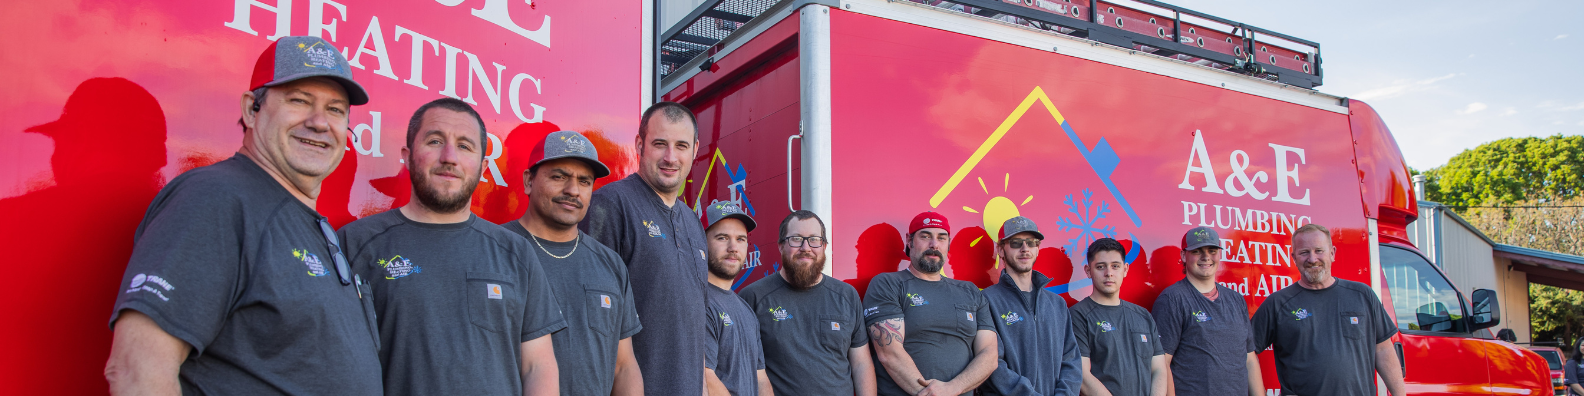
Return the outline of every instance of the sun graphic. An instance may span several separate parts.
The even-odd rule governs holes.
[[[1006,220],[1020,215],[1019,206],[1027,205],[1034,197],[1030,195],[1019,203],[1015,203],[1010,199],[1003,196],[993,196],[980,211],[964,205],[963,209],[968,212],[982,215],[984,227],[988,235],[995,237]],[[1003,180],[1003,193],[1009,190],[1010,174],[1006,173]],[[990,195],[982,177],[977,178],[982,191]],[[984,237],[980,237],[971,242],[969,246],[976,246]]]

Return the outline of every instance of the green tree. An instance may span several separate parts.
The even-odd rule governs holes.
[[[1584,193],[1584,136],[1568,136],[1556,135],[1548,137],[1506,138],[1484,144],[1456,155],[1444,166],[1425,170],[1426,182],[1426,199],[1457,208],[1473,206],[1504,205],[1527,201],[1548,202],[1576,197]]]
[[[1528,292],[1531,300],[1530,310],[1532,330],[1534,334],[1532,340],[1538,342],[1544,340],[1557,340],[1567,344],[1572,340],[1576,340],[1580,334],[1584,332],[1584,292],[1530,283]]]

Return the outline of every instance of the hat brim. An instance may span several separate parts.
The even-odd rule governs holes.
[[[744,213],[734,213],[722,217],[710,223],[706,229],[711,227],[723,220],[727,219],[736,218],[743,222],[747,232],[752,232],[756,227],[756,221]]]
[[[530,166],[537,166],[546,162],[554,160],[567,158],[580,160],[591,167],[596,179],[605,177],[611,174],[610,169],[600,161],[583,156],[571,154],[560,155],[547,157],[538,161]]]
[[[357,82],[333,73],[325,72],[317,72],[313,73],[301,73],[289,76],[272,81],[263,85],[265,87],[274,87],[307,78],[316,77],[325,77],[334,80],[340,84],[347,93],[348,99],[350,105],[363,105],[369,103],[369,97],[365,89]]]
[[[1221,244],[1215,243],[1201,243],[1194,245],[1190,245],[1182,250],[1187,251],[1191,251],[1199,249],[1203,247],[1212,247],[1223,248]]]
[[[1026,230],[1024,231],[1020,231],[1009,235],[1005,238],[1000,239],[998,242],[1003,242],[1019,234],[1026,233],[1030,233],[1034,235],[1037,239],[1042,240],[1046,238],[1039,231],[1031,230]]]

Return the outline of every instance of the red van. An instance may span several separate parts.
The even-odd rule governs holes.
[[[1411,395],[1538,394],[1551,391],[1544,359],[1525,348],[1475,335],[1499,323],[1495,292],[1480,289],[1465,297],[1408,240],[1404,227],[1416,218],[1417,204],[1398,146],[1382,119],[1365,103],[1316,91],[1324,76],[1318,43],[1152,1],[1028,0],[805,0],[754,9],[730,2],[709,2],[661,37],[660,99],[681,102],[697,111],[703,148],[686,195],[695,206],[722,200],[740,201],[760,218],[779,219],[795,208],[819,212],[831,228],[830,274],[865,290],[872,275],[901,269],[904,222],[925,209],[945,213],[956,224],[947,274],[986,287],[997,281],[992,239],[1004,219],[1023,214],[1038,222],[1048,238],[1035,269],[1056,279],[1045,287],[1075,302],[1091,293],[1091,282],[1080,270],[1084,246],[1102,236],[1124,241],[1132,268],[1124,282],[1123,297],[1148,309],[1161,289],[1183,278],[1178,245],[1183,232],[1194,226],[1214,226],[1223,238],[1225,272],[1218,281],[1247,295],[1251,313],[1272,292],[1291,285],[1299,272],[1290,261],[1290,233],[1306,223],[1330,226],[1339,251],[1333,274],[1372,285],[1399,325],[1398,346]],[[747,284],[776,270],[774,259],[766,259],[737,282]],[[1269,393],[1278,391],[1269,354],[1262,358]],[[751,242],[773,253],[774,233],[759,233]]]

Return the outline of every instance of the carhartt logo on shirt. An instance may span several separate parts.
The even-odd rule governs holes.
[[[1147,343],[1148,341],[1148,336],[1143,334],[1140,334],[1141,342]]]
[[[610,296],[606,295],[600,295],[601,307],[604,308],[611,308],[612,305]]]
[[[488,284],[486,285],[488,293],[487,297],[490,299],[502,299],[502,292],[501,287],[497,284]]]
[[[967,320],[970,321],[974,321],[974,313],[971,312],[967,312],[966,315]]]
[[[1350,317],[1351,324],[1357,325],[1358,323],[1359,325],[1359,318],[1357,317]]]
[[[837,331],[841,330],[841,326],[839,322],[830,322],[830,326],[832,331]]]

